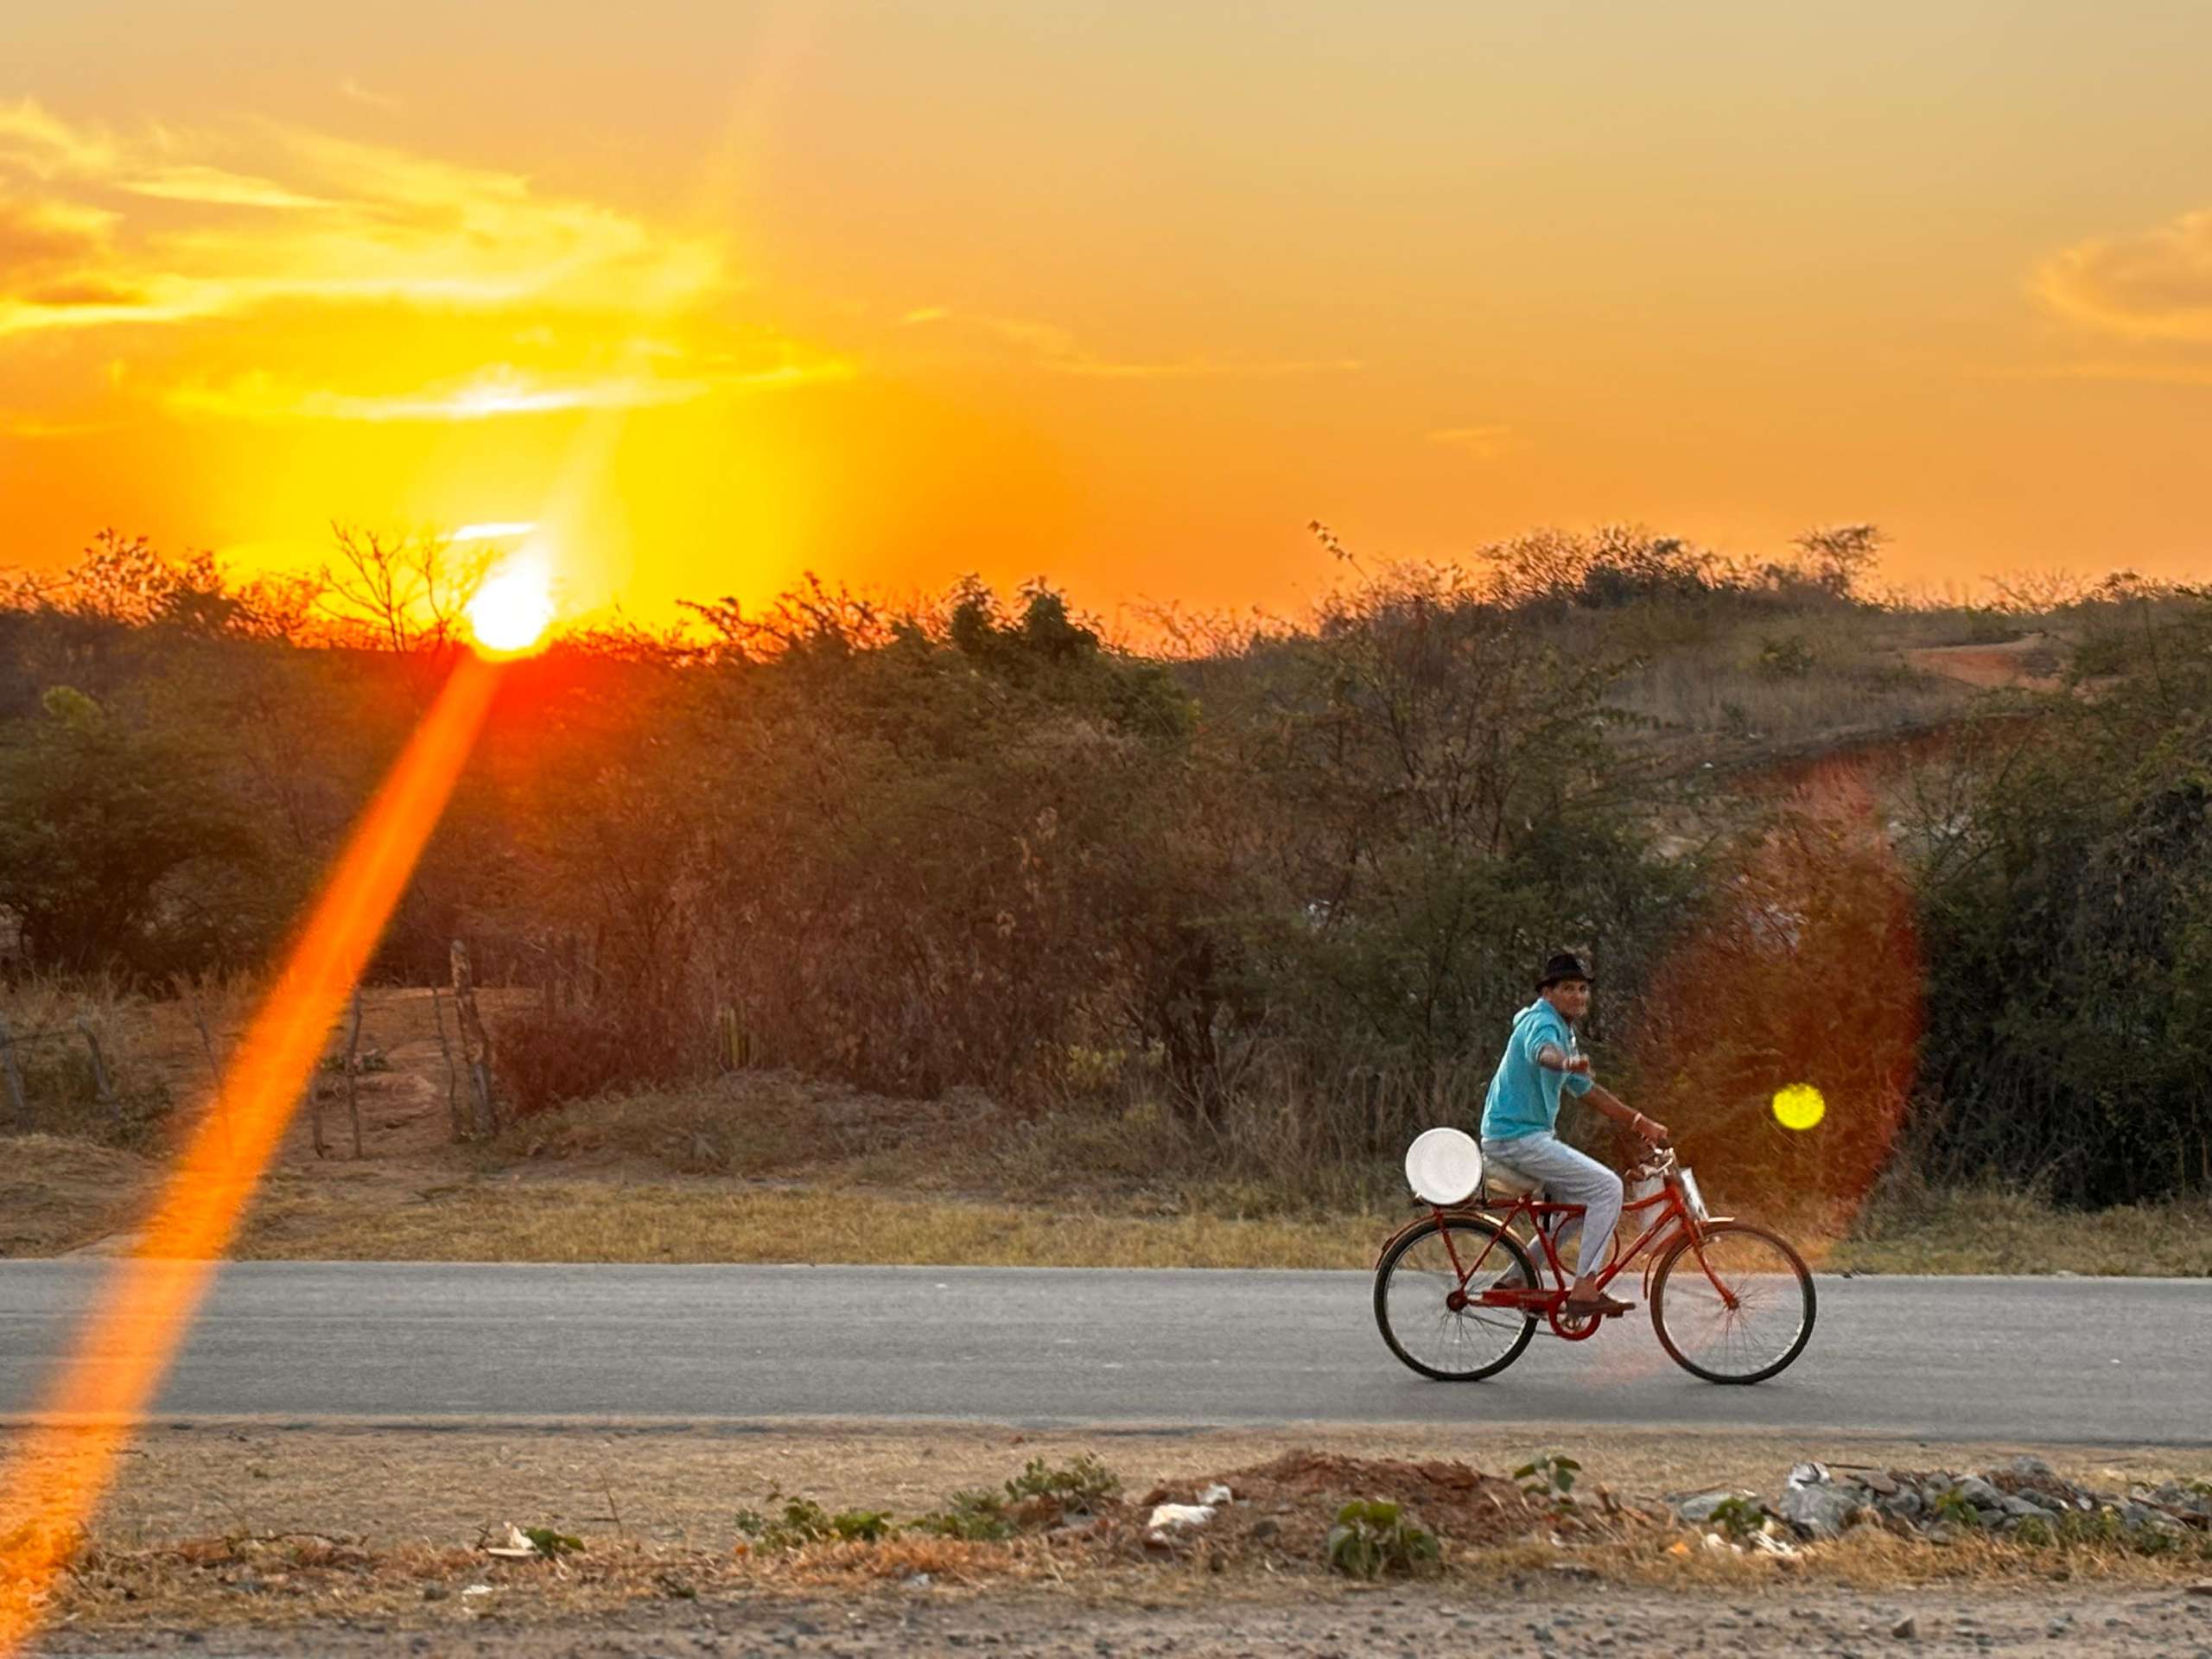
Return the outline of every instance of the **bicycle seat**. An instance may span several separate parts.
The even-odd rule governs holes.
[[[1483,1181],[1486,1197],[1504,1202],[1523,1195],[1542,1198],[1543,1192],[1541,1181],[1493,1158],[1484,1160]]]

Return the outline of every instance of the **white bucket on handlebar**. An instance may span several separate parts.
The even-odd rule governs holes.
[[[1433,1205],[1446,1206],[1464,1203],[1480,1188],[1484,1160],[1475,1139],[1458,1128],[1439,1128],[1424,1132],[1413,1141],[1407,1154],[1405,1166],[1408,1183],[1416,1196]]]

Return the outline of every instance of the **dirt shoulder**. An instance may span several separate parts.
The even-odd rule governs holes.
[[[1719,1433],[1578,1433],[1575,1502],[1525,1491],[1510,1473],[1545,1450],[1510,1433],[1475,1428],[1029,1433],[993,1427],[780,1423],[740,1431],[552,1424],[494,1430],[293,1427],[243,1422],[149,1426],[52,1606],[43,1650],[66,1654],[204,1650],[274,1655],[596,1655],[772,1650],[852,1655],[986,1648],[1020,1654],[1355,1653],[1472,1641],[1501,1652],[1794,1652],[1884,1643],[1907,1618],[1923,1649],[1978,1652],[2063,1636],[2069,1652],[2190,1651],[2212,1643],[2212,1597],[2190,1592],[2212,1563],[2195,1530],[2166,1554],[2090,1544],[2038,1549],[1978,1535],[1942,1546],[1867,1524],[1777,1555],[1733,1548],[1677,1519],[1669,1499],[1725,1488],[1772,1494],[1800,1458],[1820,1457],[1834,1470],[2007,1468],[2024,1447]],[[895,1523],[955,1507],[957,1492],[998,1491],[1033,1463],[1065,1470],[1088,1457],[1120,1477],[1120,1492],[1094,1512],[1035,1516],[1003,1541],[893,1532],[880,1541],[772,1548],[740,1522],[804,1497],[834,1511],[888,1511]],[[1440,1567],[1415,1580],[1348,1580],[1326,1568],[1324,1533],[1348,1494],[1398,1497],[1444,1540]],[[2049,1454],[2056,1478],[2118,1493],[2212,1473],[2200,1454],[2076,1447]],[[1147,1532],[1156,1501],[1191,1502],[1224,1478],[1238,1490],[1211,1526],[1155,1541]],[[582,1546],[555,1559],[505,1559],[483,1550],[511,1525],[546,1529]]]

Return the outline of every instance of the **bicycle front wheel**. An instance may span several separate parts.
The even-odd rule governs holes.
[[[1536,1319],[1516,1307],[1484,1305],[1478,1300],[1485,1290],[1534,1288],[1537,1281],[1529,1257],[1518,1241],[1489,1221],[1458,1216],[1425,1223],[1394,1246],[1377,1270],[1374,1295],[1376,1317],[1386,1344],[1408,1368],[1439,1381],[1473,1381],[1500,1372],[1521,1355],[1535,1334]]]
[[[1750,1384],[1771,1377],[1789,1365],[1805,1348],[1814,1328],[1817,1302],[1811,1274],[1792,1246],[1777,1236],[1745,1223],[1722,1222],[1704,1225],[1700,1239],[1685,1238],[1668,1253],[1655,1269],[1650,1313],[1659,1341],[1671,1358],[1694,1375],[1718,1384]]]

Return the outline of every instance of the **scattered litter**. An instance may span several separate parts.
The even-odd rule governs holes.
[[[1230,1488],[1226,1484],[1217,1483],[1208,1486],[1198,1495],[1197,1503],[1203,1506],[1218,1506],[1232,1501],[1234,1495]]]
[[[1214,1503],[1185,1504],[1163,1502],[1154,1507],[1147,1522],[1148,1530],[1160,1532],[1169,1529],[1204,1525],[1213,1518],[1217,1508]]]
[[[487,1596],[493,1593],[493,1587],[488,1584],[478,1583],[465,1587],[461,1592],[462,1598],[472,1598],[480,1596]]]
[[[510,1522],[505,1526],[503,1537],[499,1544],[482,1546],[482,1553],[500,1559],[525,1560],[537,1558],[541,1553],[528,1535]]]

